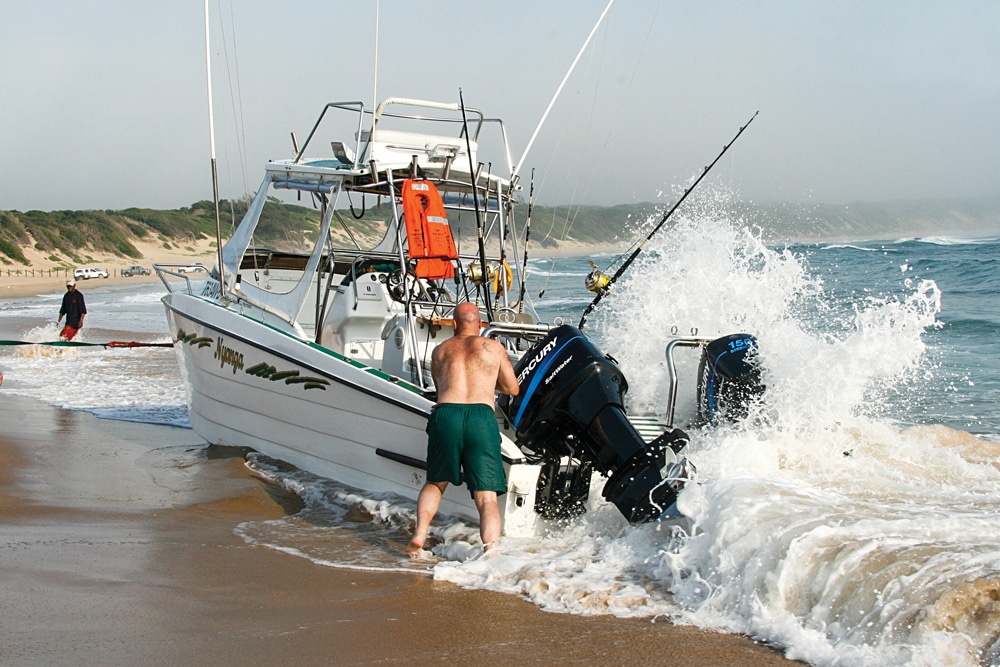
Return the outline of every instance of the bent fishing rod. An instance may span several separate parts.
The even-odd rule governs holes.
[[[717,156],[703,171],[698,177],[686,190],[670,210],[663,216],[659,222],[608,281],[597,293],[594,299],[585,310],[577,328],[582,330],[588,316],[601,300],[610,292],[613,285],[624,273],[652,238],[662,227],[688,196],[735,142],[760,112],[756,111],[750,119],[739,130],[730,142],[724,146],[722,150]]]

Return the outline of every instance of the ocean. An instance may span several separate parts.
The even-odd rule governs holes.
[[[664,347],[671,335],[713,336],[745,331],[758,337],[765,398],[741,423],[688,429],[697,478],[679,497],[685,521],[629,527],[613,507],[592,502],[588,513],[535,540],[505,539],[501,556],[490,560],[470,560],[479,531],[458,519],[437,517],[432,532],[437,563],[412,563],[400,555],[412,525],[415,503],[390,495],[371,494],[313,476],[251,453],[247,461],[257,474],[301,496],[303,509],[281,519],[240,523],[235,529],[241,539],[330,567],[379,571],[407,571],[473,588],[506,592],[556,613],[641,617],[748,635],[810,665],[1000,665],[1000,264],[1000,238],[933,237],[774,246],[763,242],[756,231],[721,215],[704,214],[679,220],[654,239],[587,321],[585,330],[621,364],[629,383],[629,410],[663,413],[666,404]],[[0,349],[1,391],[110,419],[188,426],[183,385],[174,352],[161,348],[66,348],[10,346]],[[81,341],[169,342],[159,285],[85,286],[89,314]],[[592,296],[582,288],[591,260],[611,274],[620,256],[534,258],[528,268],[528,294],[543,319],[576,324]],[[54,341],[60,295],[0,300],[0,339]],[[693,386],[682,387],[675,421],[682,426],[693,414]],[[683,357],[677,361],[683,378],[698,361]]]

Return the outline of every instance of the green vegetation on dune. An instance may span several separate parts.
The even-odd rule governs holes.
[[[159,240],[167,246],[185,247],[196,241],[215,238],[214,206],[211,201],[200,201],[189,207],[171,210],[136,208],[112,210],[0,212],[0,263],[28,263],[22,250],[30,246],[67,265],[85,262],[89,254],[109,254],[124,258],[139,259],[143,256],[133,242]],[[314,237],[319,223],[319,213],[311,208],[269,201],[265,206],[257,237],[261,245],[279,241],[299,246]],[[225,238],[234,229],[246,211],[249,202],[223,200],[220,204],[220,215]]]
[[[209,200],[171,211],[140,208],[98,211],[0,211],[0,264],[29,264],[23,249],[30,247],[45,254],[51,262],[68,266],[89,261],[89,255],[109,254],[124,258],[141,259],[134,242],[159,241],[166,247],[188,247],[198,240],[215,238],[214,207]],[[775,243],[827,239],[885,239],[909,235],[956,234],[974,235],[1000,232],[1000,200],[940,200],[860,203],[850,205],[725,203],[711,206],[713,216],[758,228],[765,240]],[[629,246],[643,237],[667,209],[667,204],[642,203],[612,206],[532,207],[530,246],[552,248],[564,242]],[[265,204],[254,242],[261,246],[300,251],[310,248],[319,226],[320,212],[311,206],[290,204],[271,198]],[[390,211],[387,205],[362,208],[363,202],[354,201],[357,208],[337,211],[354,233],[368,241],[382,237]],[[224,200],[219,204],[223,238],[228,238],[246,212],[250,200]],[[476,215],[465,212],[450,217],[459,242],[473,242],[476,237]],[[519,237],[523,235],[527,206],[520,202],[513,211]],[[678,210],[678,219],[691,209],[698,210],[695,196]],[[343,240],[347,235],[336,220],[333,232]]]
[[[563,241],[596,245],[613,244],[629,245],[634,241],[632,228],[643,228],[645,222],[657,213],[657,206],[650,203],[607,206],[586,205],[570,207],[533,206],[532,210],[531,227],[531,240],[545,247],[557,247]],[[524,220],[527,213],[527,205],[518,205],[515,210],[515,219]]]
[[[51,212],[31,211],[25,213],[3,212],[0,241],[5,243],[0,249],[8,258],[26,264],[22,249],[33,239],[35,249],[44,253],[62,255],[73,261],[80,261],[80,252],[89,249],[111,252],[122,257],[138,258],[142,256],[131,242],[136,233],[126,225],[122,216],[113,213],[96,211],[55,211]],[[12,254],[5,249],[10,245],[17,245],[17,252]]]

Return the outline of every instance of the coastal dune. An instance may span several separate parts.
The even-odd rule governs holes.
[[[123,269],[136,264],[152,269],[152,264],[202,264],[210,269],[216,262],[216,252],[214,240],[203,239],[180,247],[166,248],[156,243],[132,241],[143,256],[140,260],[109,255],[98,255],[94,260],[81,265],[107,269],[112,275],[105,279],[78,280],[78,286],[82,291],[91,286],[152,282],[159,280],[154,272],[147,276],[121,277],[118,273]],[[0,264],[0,298],[16,298],[60,291],[64,288],[67,275],[72,276],[73,270],[62,267],[58,268],[38,251],[27,245],[21,249],[29,263],[28,267],[11,264]],[[565,240],[556,247],[531,249],[531,257],[558,257],[626,253],[626,248],[617,245],[601,244],[586,244]]]
[[[138,259],[108,255],[99,255],[81,266],[107,269],[111,275],[108,279],[98,278],[78,281],[79,289],[84,290],[90,286],[158,281],[157,275],[152,270],[152,264],[194,264],[201,263],[210,268],[214,263],[216,250],[213,241],[204,239],[197,242],[192,242],[184,247],[165,248],[160,244],[145,242],[132,242],[144,257]],[[20,248],[29,262],[28,267],[12,264],[0,264],[0,298],[17,298],[63,290],[67,277],[73,276],[73,270],[55,266],[38,251],[30,247]],[[123,277],[117,274],[123,269],[134,265],[141,265],[151,270],[151,274],[146,276]]]

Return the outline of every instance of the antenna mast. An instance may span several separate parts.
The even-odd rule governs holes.
[[[373,90],[373,102],[372,106],[373,114],[378,105],[377,90],[378,55],[379,21],[379,0],[376,0],[375,5],[375,26],[374,57]],[[373,117],[373,125],[372,130],[374,130],[374,114]]]
[[[209,1],[205,0],[204,4],[205,24],[206,72],[210,143],[212,180],[213,186],[213,198],[217,243],[217,253],[218,275],[220,286],[220,297],[225,298],[226,294],[221,233],[216,155],[211,71],[211,58],[209,20]]]

